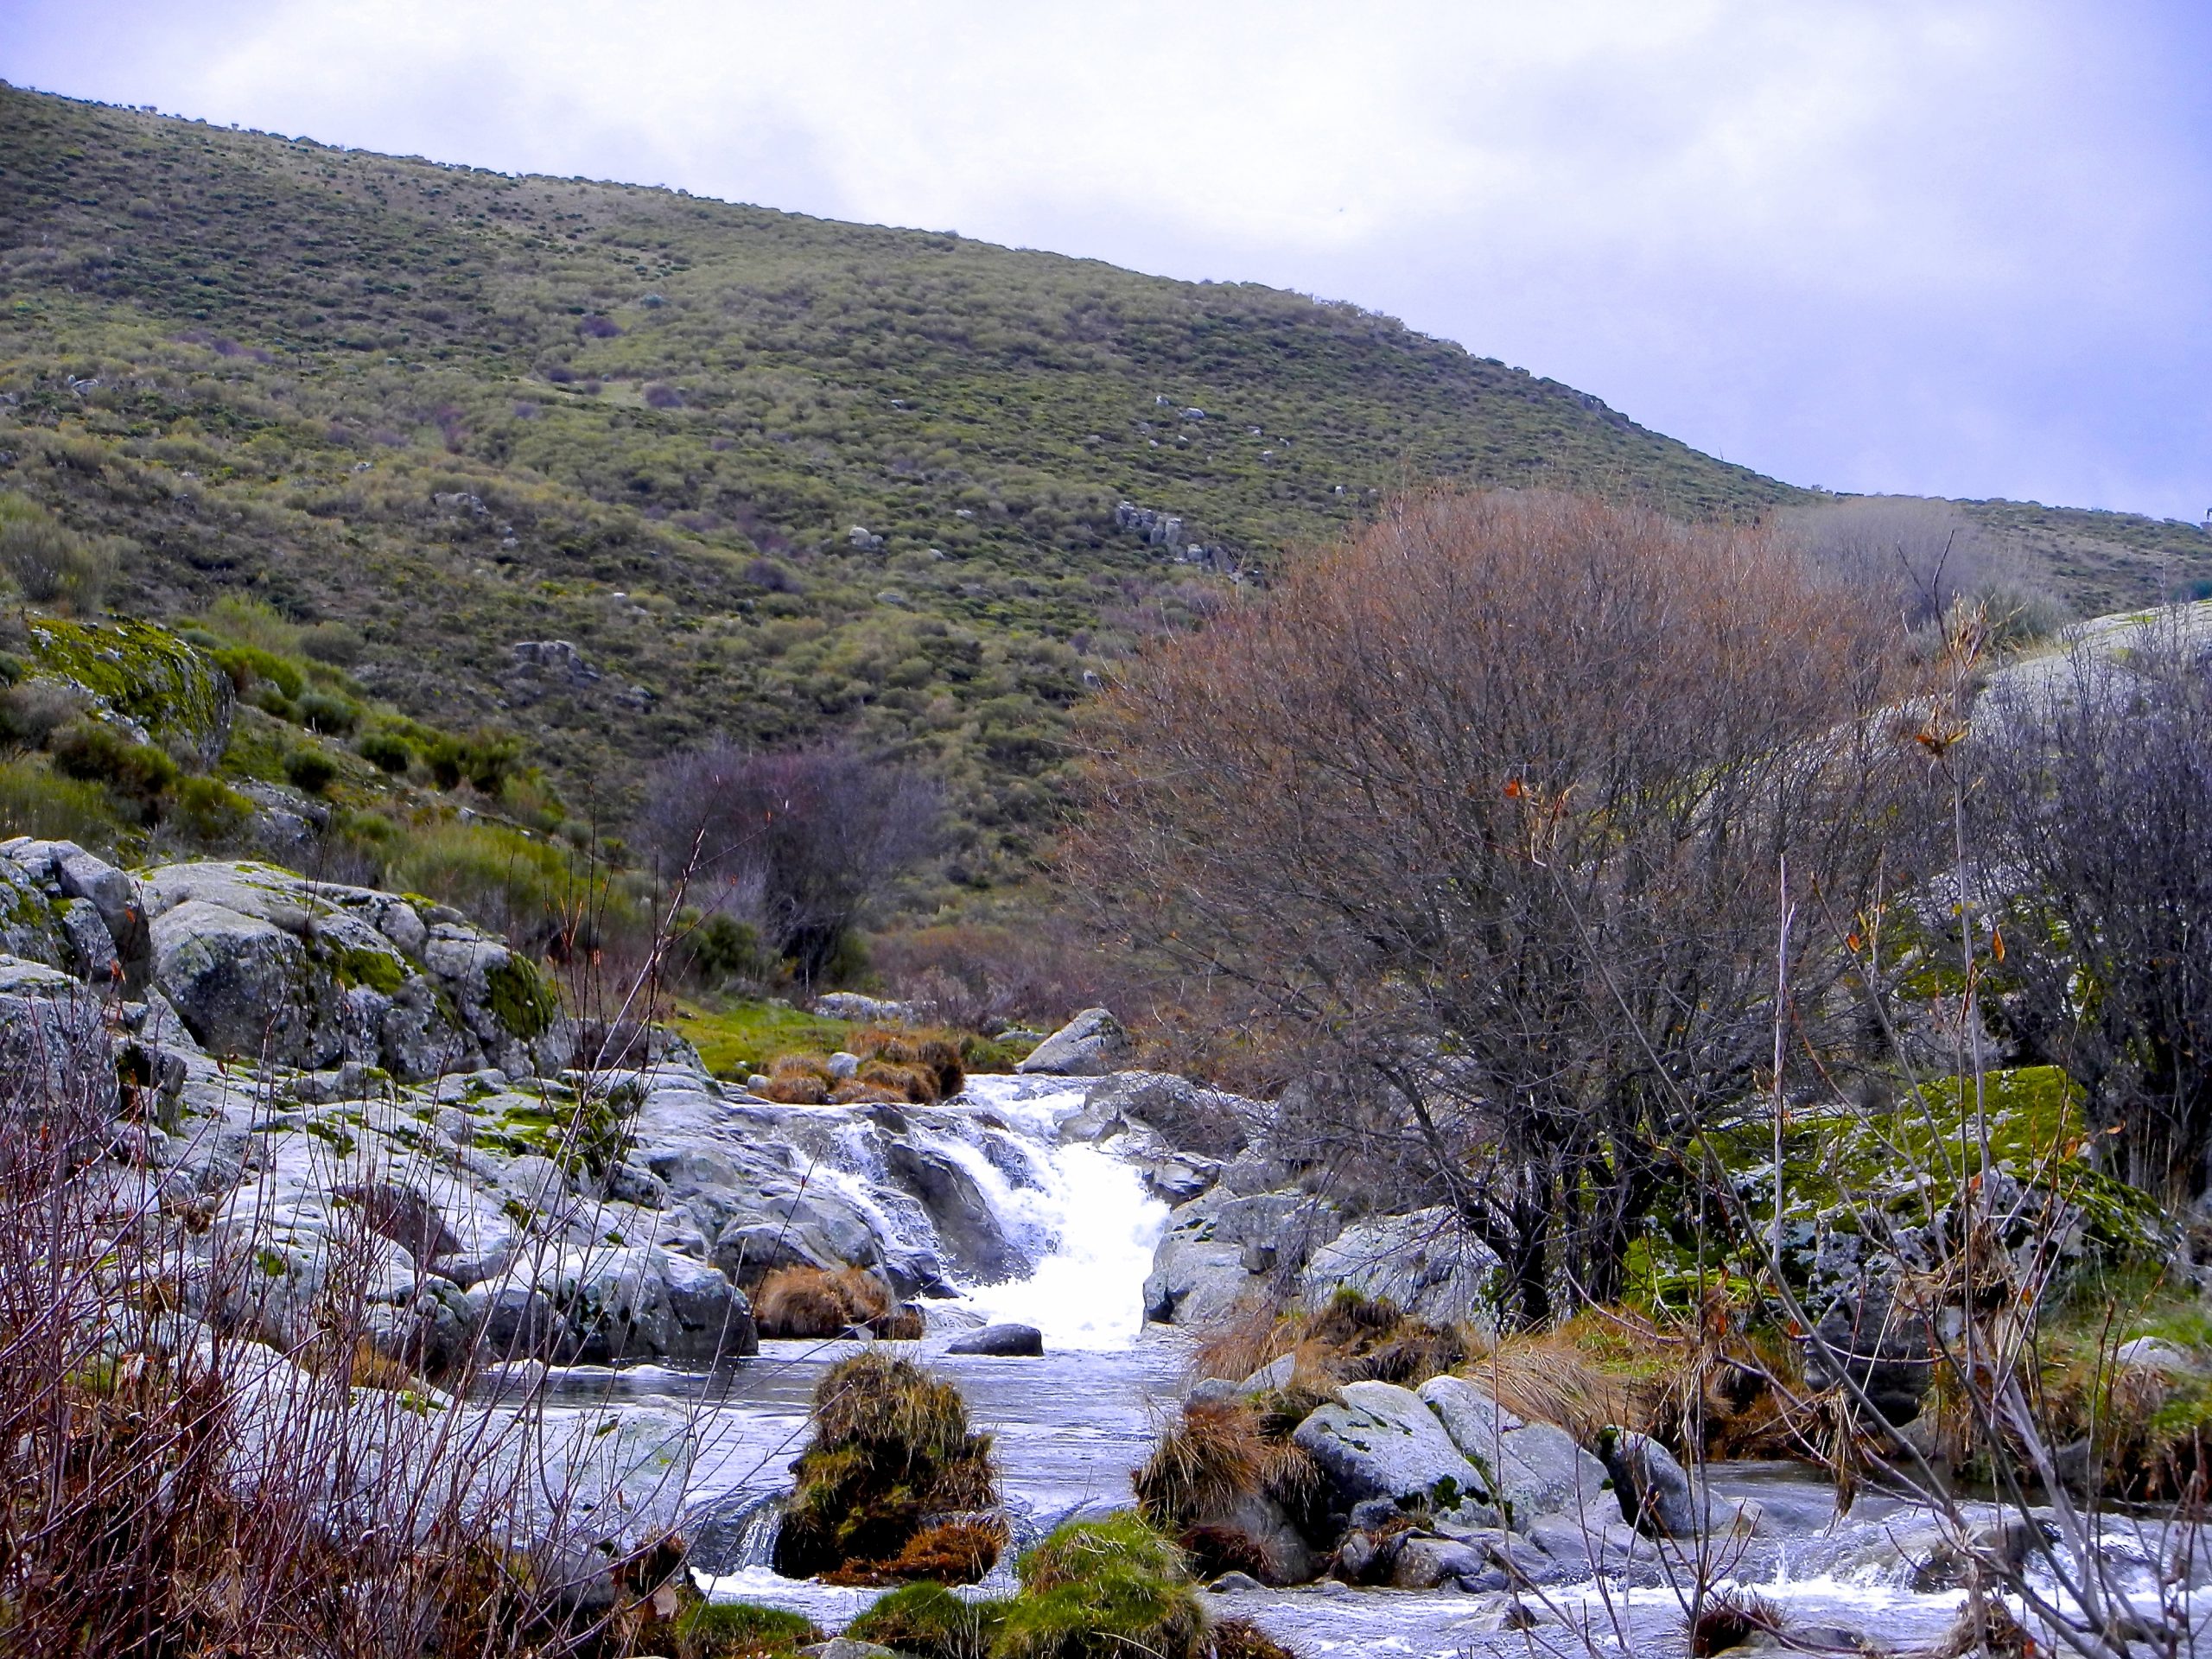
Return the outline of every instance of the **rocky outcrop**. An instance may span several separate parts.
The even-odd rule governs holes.
[[[1496,1323],[1491,1278],[1499,1266],[1497,1255],[1472,1237],[1449,1209],[1434,1207],[1402,1215],[1371,1217],[1351,1224],[1315,1249],[1300,1278],[1300,1290],[1309,1306],[1319,1308],[1346,1289],[1370,1300],[1387,1300],[1404,1313],[1437,1325],[1461,1324],[1494,1332]]]
[[[1473,1524],[1494,1524],[1497,1513],[1462,1508],[1480,1505],[1486,1489],[1482,1474],[1458,1447],[1425,1402],[1410,1390],[1381,1382],[1357,1382],[1343,1385],[1340,1401],[1317,1408],[1294,1432],[1293,1441],[1313,1459],[1328,1479],[1334,1497],[1345,1513],[1366,1500],[1385,1499],[1404,1510],[1468,1514]]]
[[[311,1071],[348,1062],[379,1065],[404,1082],[490,1066],[518,1077],[553,1073],[569,1062],[575,1035],[537,966],[445,907],[375,890],[313,882],[276,867],[251,862],[194,862],[156,868],[139,880],[150,923],[153,980],[201,1044],[221,1056],[258,1057]]]
[[[47,679],[69,688],[93,715],[137,742],[173,746],[190,755],[201,771],[217,765],[227,746],[237,697],[231,677],[211,655],[155,625],[132,620],[77,620],[41,616],[26,622],[34,679]]]
[[[1105,1120],[1116,1116],[1152,1129],[1180,1153],[1217,1160],[1227,1160],[1245,1151],[1252,1138],[1254,1121],[1264,1110],[1253,1103],[1171,1074],[1127,1071],[1106,1076],[1086,1091],[1085,1110]]]
[[[1015,1067],[1022,1074],[1072,1077],[1101,1077],[1116,1070],[1133,1052],[1133,1045],[1125,1028],[1109,1009],[1095,1007],[1080,1013],[1049,1037]]]
[[[1238,1194],[1224,1182],[1176,1211],[1155,1252],[1154,1269],[1143,1289],[1147,1317],[1157,1322],[1191,1325],[1206,1324],[1292,1282],[1318,1247],[1337,1236],[1344,1224],[1340,1210],[1332,1200],[1295,1191]]]

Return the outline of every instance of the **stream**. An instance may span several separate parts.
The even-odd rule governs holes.
[[[930,1332],[919,1343],[894,1344],[959,1386],[975,1425],[995,1434],[1007,1503],[1024,1539],[1075,1513],[1127,1506],[1130,1478],[1190,1382],[1186,1335],[1142,1321],[1139,1292],[1168,1213],[1132,1166],[1097,1147],[1062,1141],[1060,1125],[1084,1108],[1084,1084],[1059,1079],[975,1077],[961,1098],[927,1114],[932,1141],[970,1172],[1030,1264],[1027,1274],[930,1304]],[[1632,1585],[1605,1580],[1522,1592],[1534,1628],[1499,1629],[1505,1597],[1318,1586],[1205,1593],[1215,1613],[1251,1618],[1306,1659],[1342,1655],[1681,1654],[1690,1572],[1679,1559],[1647,1567]],[[756,1357],[709,1376],[648,1367],[568,1370],[555,1382],[555,1408],[645,1402],[691,1411],[699,1449],[690,1483],[695,1499],[758,1497],[732,1572],[699,1580],[710,1597],[791,1608],[834,1630],[882,1592],[781,1578],[769,1566],[773,1505],[805,1438],[808,1401],[821,1372],[861,1344],[768,1340]],[[1752,1590],[1781,1607],[1795,1626],[1834,1626],[1900,1649],[1935,1642],[1955,1618],[1963,1592],[1914,1592],[1909,1557],[1926,1546],[1930,1515],[1891,1497],[1863,1492],[1848,1517],[1838,1517],[1827,1481],[1797,1465],[1718,1464],[1706,1471],[1715,1505],[1756,1498],[1763,1517],[1755,1536],[1713,1546],[1716,1581]],[[822,1172],[920,1249],[934,1244],[915,1205],[889,1193],[860,1153]],[[1036,1325],[1045,1335],[1043,1358],[964,1357],[944,1351],[962,1330],[1002,1319]],[[2108,1549],[2140,1565],[2139,1586],[2150,1596],[2158,1541],[2120,1523]],[[1011,1591],[1006,1564],[970,1594]]]

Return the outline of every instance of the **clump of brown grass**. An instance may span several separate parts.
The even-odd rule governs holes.
[[[823,1582],[843,1586],[885,1586],[909,1582],[970,1583],[979,1581],[993,1566],[1009,1539],[1004,1522],[995,1516],[969,1516],[925,1526],[908,1539],[894,1555],[879,1561],[850,1561],[822,1575]]]
[[[1204,1651],[1208,1659],[1297,1659],[1297,1656],[1248,1619],[1230,1618],[1212,1621],[1204,1634]]]
[[[836,1082],[824,1062],[810,1055],[782,1054],[770,1063],[766,1074],[769,1082],[760,1090],[765,1097],[785,1104],[828,1104]]]
[[[913,1085],[928,1092],[914,1096],[916,1103],[929,1103],[957,1096],[965,1085],[965,1071],[959,1039],[950,1032],[896,1031],[871,1027],[854,1039],[852,1052],[867,1060],[909,1071]]]
[[[1274,1566],[1229,1519],[1260,1499],[1294,1521],[1307,1519],[1325,1489],[1321,1473],[1308,1454],[1287,1437],[1296,1419],[1268,1415],[1250,1402],[1194,1401],[1163,1428],[1148,1460],[1131,1476],[1140,1512],[1147,1522],[1177,1541],[1209,1576],[1234,1568],[1273,1583],[1281,1578]]]
[[[1287,1354],[1294,1356],[1293,1391],[1325,1396],[1345,1381],[1380,1380],[1412,1387],[1465,1361],[1471,1348],[1467,1334],[1458,1328],[1437,1325],[1403,1313],[1390,1300],[1342,1290],[1319,1310],[1277,1303],[1249,1307],[1215,1323],[1201,1333],[1193,1352],[1193,1371],[1206,1376],[1240,1380]]]
[[[853,1267],[831,1270],[801,1265],[772,1269],[762,1280],[754,1296],[754,1316],[761,1335],[772,1338],[815,1338],[836,1337],[855,1325],[874,1328],[893,1313],[895,1304],[888,1287],[874,1274]]]

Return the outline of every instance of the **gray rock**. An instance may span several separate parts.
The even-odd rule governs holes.
[[[1456,1587],[1461,1578],[1478,1575],[1491,1566],[1486,1554],[1461,1542],[1438,1537],[1412,1535],[1404,1537],[1395,1552],[1389,1582],[1396,1589],[1428,1590],[1448,1585]]]
[[[1105,1076],[1086,1092],[1085,1110],[1103,1116],[1117,1116],[1154,1129],[1174,1149],[1216,1160],[1230,1160],[1245,1150],[1250,1141],[1247,1116],[1256,1116],[1262,1109],[1250,1103],[1171,1074],[1131,1071]]]
[[[2115,1368],[2138,1368],[2157,1371],[2169,1376],[2183,1377],[2199,1374],[2203,1368],[2201,1363],[2172,1344],[2158,1337],[2138,1337],[2120,1344],[2113,1351],[2113,1363]]]
[[[1147,1319],[1166,1324],[1198,1325],[1211,1322],[1263,1295],[1283,1277],[1294,1273],[1317,1246],[1333,1236],[1343,1224],[1340,1210],[1330,1200],[1296,1192],[1238,1195],[1224,1183],[1175,1211],[1159,1245],[1142,1294]]]
[[[1228,1594],[1248,1592],[1265,1588],[1259,1580],[1242,1572],[1232,1571],[1222,1574],[1209,1583],[1206,1587],[1211,1593]]]
[[[1497,1322],[1488,1288],[1499,1262],[1494,1254],[1469,1235],[1451,1210],[1440,1206],[1399,1216],[1374,1217],[1351,1224],[1314,1250],[1300,1282],[1307,1305],[1319,1309],[1345,1288],[1369,1298],[1388,1300],[1402,1311],[1436,1324],[1460,1323],[1493,1332]]]
[[[1294,1374],[1296,1367],[1296,1355],[1286,1353],[1272,1360],[1243,1379],[1238,1386],[1242,1393],[1255,1393],[1274,1391],[1287,1388]]]
[[[1436,1416],[1414,1393],[1395,1385],[1372,1381],[1348,1383],[1342,1388],[1343,1402],[1321,1405],[1294,1430],[1293,1439],[1320,1467],[1344,1510],[1365,1498],[1392,1498],[1402,1506],[1450,1510],[1487,1491],[1482,1474],[1454,1446]]]
[[[1619,1519],[1623,1511],[1613,1492],[1607,1490],[1607,1469],[1578,1445],[1565,1431],[1547,1423],[1529,1423],[1501,1435],[1494,1461],[1488,1465],[1497,1501],[1504,1508],[1516,1529],[1525,1530],[1531,1517],[1549,1514],[1562,1514],[1611,1522]]]
[[[1447,1375],[1429,1379],[1418,1388],[1418,1395],[1437,1415],[1455,1445],[1466,1455],[1486,1467],[1495,1467],[1503,1434],[1524,1427],[1523,1421],[1496,1401],[1489,1391],[1470,1379]]]
[[[949,1354],[1003,1357],[1040,1357],[1044,1351],[1041,1334],[1034,1326],[1008,1322],[990,1325],[951,1341],[944,1351]]]
[[[1094,1007],[1082,1011],[1046,1039],[1015,1066],[1018,1073],[1077,1077],[1101,1077],[1116,1070],[1134,1049],[1131,1040],[1118,1020],[1105,1007]]]
[[[1020,1275],[1030,1266],[1026,1257],[1005,1236],[995,1211],[966,1167],[941,1150],[893,1140],[886,1147],[886,1167],[892,1177],[919,1199],[951,1258],[976,1282],[993,1282]]]
[[[1646,1433],[1610,1429],[1599,1440],[1599,1448],[1613,1484],[1623,1518],[1644,1534],[1687,1541],[1700,1535],[1700,1508],[1688,1477],[1669,1452]]]

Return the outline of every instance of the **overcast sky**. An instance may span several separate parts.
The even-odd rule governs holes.
[[[2212,3],[2202,0],[1462,0],[1456,3],[1112,3],[685,0],[0,0],[0,76],[17,84],[440,161],[649,183],[830,217],[937,228],[1181,276],[1255,280],[1357,302],[1599,395],[1649,426],[1796,482],[1859,491],[2007,496],[2200,518],[2212,503]]]

